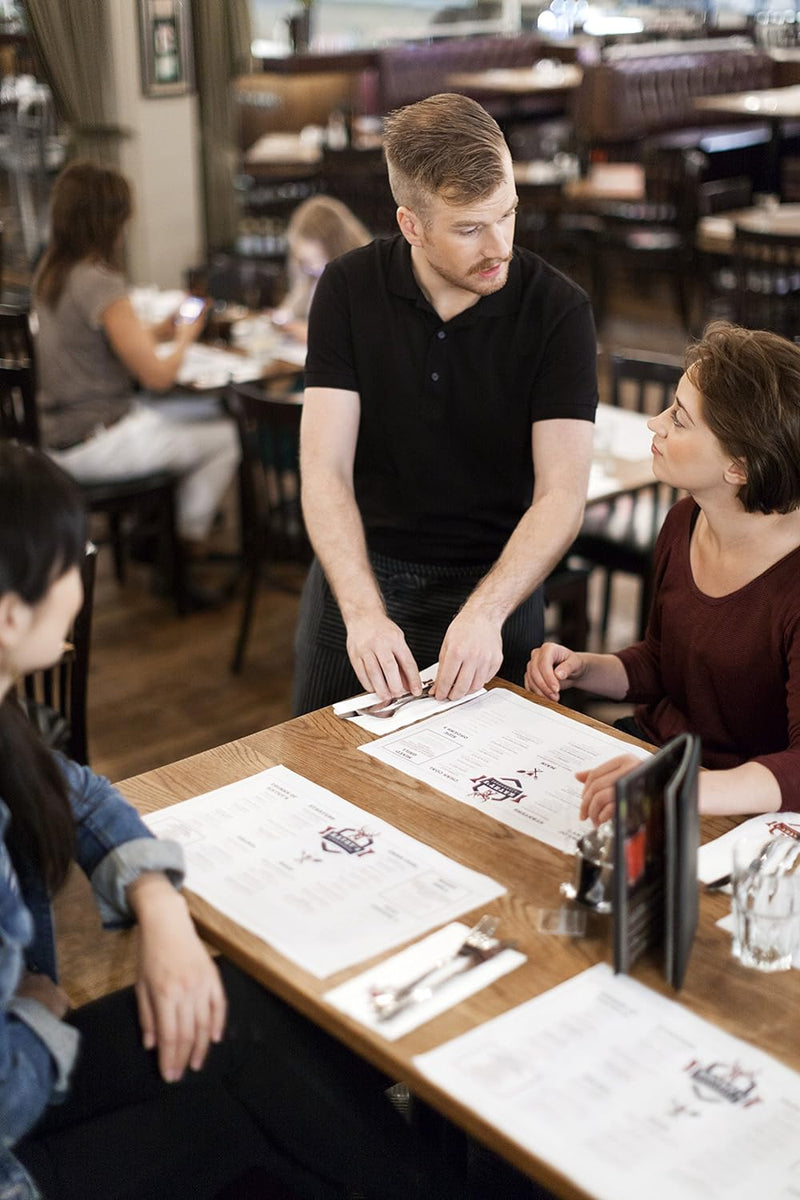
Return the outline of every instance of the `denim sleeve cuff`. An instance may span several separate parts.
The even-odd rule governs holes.
[[[55,1093],[61,1094],[67,1091],[70,1074],[74,1065],[80,1042],[80,1034],[76,1029],[55,1017],[46,1006],[33,998],[16,996],[12,999],[8,1008],[36,1034],[47,1047],[56,1065],[57,1077],[55,1084]]]
[[[91,883],[104,927],[112,927],[129,922],[133,916],[126,895],[126,889],[145,872],[162,871],[178,889],[182,884],[185,874],[183,850],[179,843],[150,837],[143,837],[124,842],[105,855],[91,875]]]

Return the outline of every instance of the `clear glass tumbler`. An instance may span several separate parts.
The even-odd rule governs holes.
[[[758,838],[746,837],[736,842],[734,847],[732,876],[733,952],[745,966],[768,972],[789,970],[792,966],[793,957],[800,952],[800,841],[781,835],[766,840],[762,834]]]

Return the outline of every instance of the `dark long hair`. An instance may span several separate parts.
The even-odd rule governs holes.
[[[84,559],[86,539],[86,521],[81,495],[72,480],[42,453],[8,442],[0,442],[0,596],[12,592],[31,606],[43,599],[52,583]],[[74,854],[75,840],[74,823],[63,777],[55,760],[21,710],[12,691],[0,702],[0,796],[12,815],[5,843],[15,862],[20,857],[37,866],[52,894],[62,884]]]
[[[62,171],[54,185],[51,198],[51,237],[34,280],[34,289],[37,301],[51,308],[57,304],[69,273],[76,264],[84,260],[94,260],[112,268],[119,268],[119,236],[132,212],[132,198],[130,184],[120,173],[86,160],[75,160]]]

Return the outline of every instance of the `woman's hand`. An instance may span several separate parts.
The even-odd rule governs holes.
[[[202,1067],[210,1043],[221,1041],[225,1025],[226,1000],[217,969],[197,935],[184,900],[162,873],[145,873],[128,888],[128,898],[140,924],[140,947],[136,991],[144,1048],[157,1048],[159,1069],[166,1082],[179,1081],[187,1065],[196,1071]]]
[[[642,760],[631,754],[623,754],[593,768],[576,773],[576,779],[584,784],[580,814],[580,820],[590,819],[596,827],[613,816],[615,795],[614,786],[618,779],[628,774]]]
[[[586,666],[582,655],[558,644],[546,642],[532,651],[526,672],[524,684],[527,689],[553,701],[559,701],[562,683],[576,683],[585,673]]]

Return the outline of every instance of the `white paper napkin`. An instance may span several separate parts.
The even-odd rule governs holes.
[[[486,692],[482,688],[458,700],[439,701],[433,698],[426,697],[401,707],[397,713],[387,718],[373,718],[366,715],[349,719],[368,732],[380,735],[387,734],[427,717],[464,703]],[[336,716],[377,702],[378,698],[375,693],[364,693],[334,704],[333,709]],[[420,672],[423,684],[435,678],[438,668],[438,662]]]
[[[763,829],[764,842],[768,839],[771,833],[776,836],[786,832],[795,833],[800,839],[800,815],[792,813],[778,813],[772,812],[758,815],[735,827],[723,835],[701,846],[698,852],[698,876],[701,882],[709,883],[731,873],[733,862],[733,847],[735,842],[741,838],[757,834]]]
[[[430,998],[413,1004],[387,1020],[379,1020],[370,1003],[370,990],[372,986],[402,985],[432,966],[461,945],[470,929],[463,922],[453,922],[381,963],[327,993],[325,998],[338,1008],[391,1041],[399,1038],[498,979],[526,961],[526,955],[508,948],[487,961],[456,976],[441,985]]]

